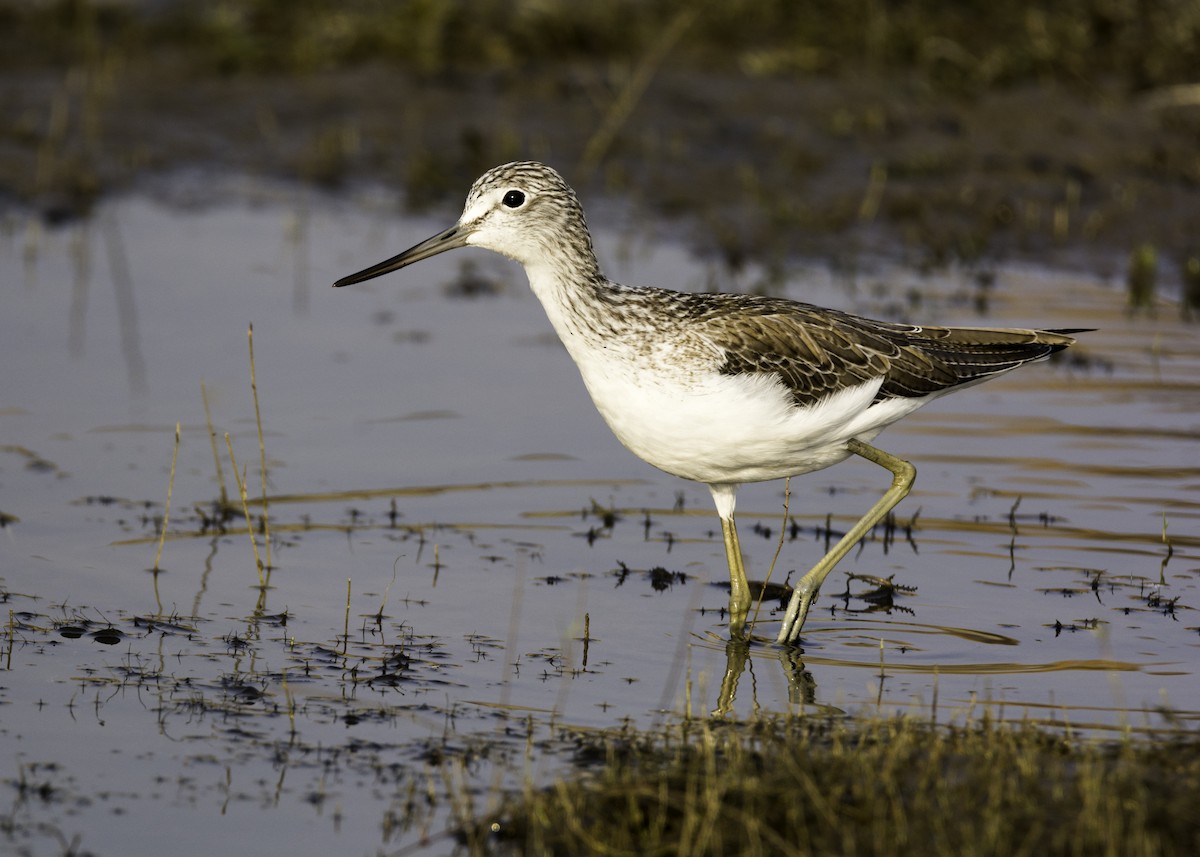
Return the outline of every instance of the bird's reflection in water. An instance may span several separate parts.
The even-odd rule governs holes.
[[[751,664],[750,674],[753,683],[754,675],[750,654],[752,643],[747,640],[731,639],[725,643],[726,667],[722,681],[717,705],[711,715],[718,717],[732,713],[740,679],[748,664]],[[811,673],[805,668],[802,658],[803,650],[796,646],[776,647],[774,653],[783,669],[788,687],[788,699],[791,704],[804,707],[816,706],[816,683]],[[753,706],[756,712],[759,706],[752,688]]]

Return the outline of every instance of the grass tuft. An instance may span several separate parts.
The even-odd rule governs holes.
[[[579,755],[599,760],[590,770],[513,797],[492,817],[463,819],[460,836],[472,854],[761,855],[853,854],[874,857],[908,854],[950,855],[1103,854],[1144,855],[1195,853],[1200,845],[1200,824],[1193,809],[1200,796],[1200,745],[1194,740],[1094,744],[1035,727],[984,721],[961,727],[935,727],[904,718],[869,721],[775,717],[741,723],[685,721],[654,736],[623,731],[581,735]]]

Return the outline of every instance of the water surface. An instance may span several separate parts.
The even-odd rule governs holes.
[[[765,602],[749,653],[726,646],[724,552],[706,489],[659,473],[630,455],[608,433],[516,266],[480,251],[460,251],[346,290],[326,284],[417,242],[450,221],[401,218],[380,195],[339,202],[295,189],[232,187],[228,207],[191,207],[143,196],[109,200],[92,219],[55,230],[10,218],[0,239],[0,358],[7,370],[0,391],[0,588],[7,606],[0,690],[7,781],[15,786],[10,844],[33,854],[60,853],[73,838],[93,853],[210,853],[252,843],[254,853],[375,853],[409,846],[449,852],[444,813],[414,811],[413,795],[443,788],[446,769],[485,792],[530,770],[544,782],[571,730],[650,725],[678,715],[903,711],[951,722],[983,713],[1089,729],[1100,735],[1194,727],[1197,711],[1200,436],[1200,343],[1166,302],[1154,316],[1128,316],[1120,286],[1087,275],[1001,267],[989,289],[968,271],[923,277],[866,259],[854,280],[799,263],[786,281],[786,295],[887,318],[1003,326],[1096,327],[1064,361],[1040,364],[933,404],[881,436],[878,445],[917,464],[918,482],[887,533],[882,528],[832,574],[806,627],[802,654],[774,648],[778,603]],[[823,554],[827,528],[844,529],[885,490],[888,474],[862,461],[793,480],[786,525],[782,482],[745,487],[738,516],[750,577],[762,579],[785,532],[773,582],[800,575]],[[602,261],[617,280],[685,289],[754,287],[762,272],[731,277],[611,210],[594,218]],[[222,434],[228,431],[257,523],[263,490],[246,346],[251,322],[267,462],[272,567],[263,590],[244,520],[208,523],[219,488],[200,389],[205,382],[221,453],[225,491],[238,497]],[[151,575],[178,422],[183,425],[161,574]]]

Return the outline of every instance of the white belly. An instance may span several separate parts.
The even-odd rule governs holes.
[[[628,363],[600,361],[579,369],[600,413],[621,442],[642,459],[667,473],[708,484],[755,482],[797,475],[825,468],[848,457],[845,442],[853,437],[868,442],[884,427],[919,407],[925,400],[892,400],[871,405],[881,381],[874,381],[834,394],[812,407],[798,408],[784,386],[774,376],[722,375],[709,371],[689,380],[646,371],[634,372]]]

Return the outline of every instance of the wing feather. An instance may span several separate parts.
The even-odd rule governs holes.
[[[921,398],[980,381],[1050,355],[1075,343],[1071,334],[1083,331],[950,327],[927,327],[875,321],[854,315],[787,300],[734,296],[737,300],[694,319],[703,334],[724,355],[719,370],[725,374],[773,374],[781,380],[799,406],[809,406],[842,389],[883,377],[876,401],[893,398]]]

